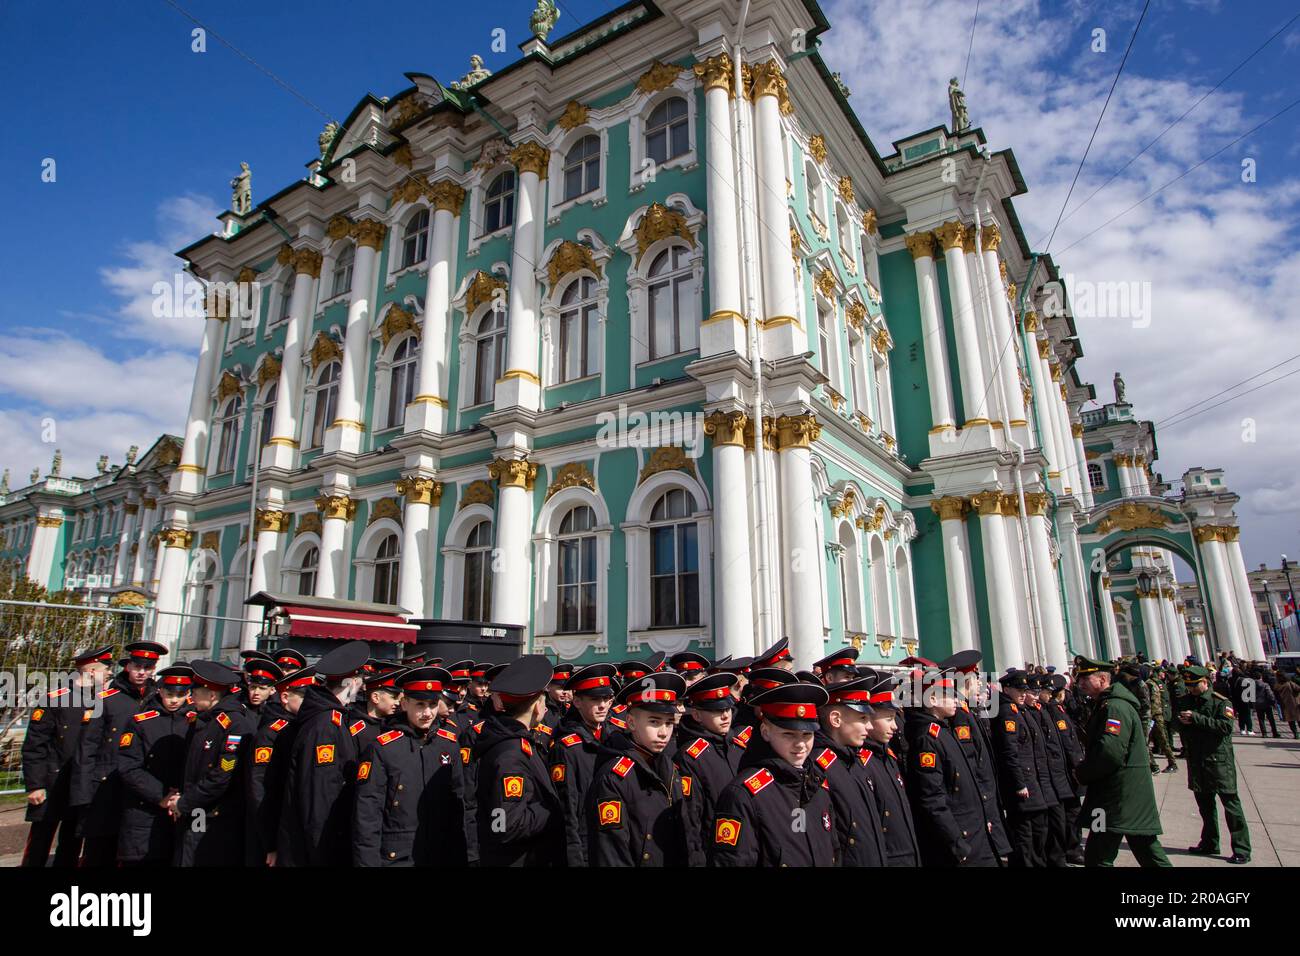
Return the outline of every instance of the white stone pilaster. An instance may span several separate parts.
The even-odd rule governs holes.
[[[350,234],[356,242],[343,354],[341,365],[336,419],[327,429],[324,443],[325,453],[342,452],[354,454],[359,453],[364,430],[363,409],[369,365],[368,354],[373,313],[378,256],[386,233],[386,227],[374,219],[363,219],[351,225]]]

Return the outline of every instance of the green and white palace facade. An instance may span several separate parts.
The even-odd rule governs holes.
[[[479,64],[453,88],[420,73],[392,97],[365,96],[342,123],[328,127],[306,178],[253,202],[244,176],[221,230],[178,253],[208,290],[197,371],[177,464],[134,533],[162,553],[142,587],[160,639],[219,656],[256,643],[261,612],[242,609],[249,589],[397,605],[413,617],[523,625],[527,649],[581,662],[695,648],[710,656],[748,655],[786,635],[800,667],[847,643],[876,664],[979,647],[990,671],[1033,660],[1063,666],[1074,652],[1175,657],[1224,649],[1260,657],[1233,504],[1220,471],[1191,470],[1175,495],[1154,475],[1155,433],[1122,399],[1102,407],[1075,369],[1082,349],[1054,263],[1029,249],[1012,200],[1027,189],[1011,150],[989,151],[979,128],[925,130],[878,153],[815,44],[830,26],[813,0],[753,0],[743,26],[731,0],[638,0],[562,38],[528,40],[519,59],[489,74]],[[1195,569],[1212,619],[1207,647],[1192,647],[1174,597],[1173,554]],[[202,612],[238,619],[200,625]]]

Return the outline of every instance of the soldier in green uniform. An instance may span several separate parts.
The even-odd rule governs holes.
[[[1163,754],[1166,760],[1166,766],[1162,772],[1175,772],[1177,768],[1175,756],[1171,747],[1167,730],[1168,723],[1172,718],[1172,707],[1165,688],[1162,671],[1158,669],[1151,674],[1147,685],[1151,700],[1151,712],[1153,723],[1150,739],[1153,756]]]
[[[1161,829],[1152,780],[1148,768],[1145,726],[1139,722],[1137,698],[1121,683],[1112,683],[1114,665],[1082,657],[1075,657],[1077,687],[1095,702],[1086,735],[1087,749],[1076,771],[1076,779],[1087,788],[1078,825],[1089,829],[1085,852],[1085,866],[1112,866],[1124,838],[1142,867],[1171,867],[1158,839]]]
[[[1187,695],[1180,700],[1178,718],[1181,725],[1188,767],[1188,787],[1194,793],[1203,824],[1200,842],[1188,850],[1193,854],[1214,855],[1219,852],[1219,832],[1215,794],[1221,800],[1229,828],[1233,853],[1228,862],[1241,864],[1250,861],[1251,847],[1247,824],[1238,794],[1232,737],[1235,714],[1230,701],[1209,687],[1210,673],[1205,667],[1191,666],[1185,669]]]

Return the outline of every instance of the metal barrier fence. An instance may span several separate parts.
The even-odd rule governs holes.
[[[144,633],[144,611],[136,608],[114,608],[54,603],[0,600],[0,700],[0,793],[22,792],[21,747],[29,715],[36,703],[28,692],[34,687],[48,686],[45,682],[72,670],[72,658],[77,650],[108,644],[118,646],[141,638]]]

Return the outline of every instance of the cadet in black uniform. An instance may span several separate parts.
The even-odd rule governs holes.
[[[897,731],[897,720],[901,710],[893,694],[894,678],[878,675],[870,690],[871,717],[867,739],[858,757],[864,767],[879,809],[887,867],[916,867],[920,865],[920,853],[902,766],[890,743]]]
[[[553,730],[568,711],[572,698],[571,692],[566,689],[567,682],[574,672],[574,665],[566,663],[554,665],[552,679],[546,690],[546,712],[541,722]]]
[[[677,701],[687,688],[684,678],[672,671],[660,671],[635,680],[620,691],[617,699],[628,707],[628,736],[631,746],[621,754],[611,755],[598,770],[585,802],[589,833],[589,863],[594,866],[666,867],[704,865],[701,828],[691,777],[681,775],[665,750],[673,733]]]
[[[688,651],[675,654],[668,659],[668,665],[685,680],[688,688],[707,675],[710,664],[708,659],[700,654]]]
[[[991,836],[992,826],[972,770],[963,750],[948,724],[958,707],[952,672],[930,671],[923,675],[920,684],[922,706],[907,711],[904,731],[908,742],[907,783],[923,866],[998,866],[999,862]]]
[[[388,726],[399,712],[399,701],[403,692],[398,683],[406,668],[382,662],[371,662],[371,670],[363,674],[364,701],[356,702],[346,710],[346,719],[349,733],[354,739],[354,746],[358,755],[362,754]]]
[[[84,729],[93,718],[97,698],[109,673],[114,656],[112,646],[104,646],[77,654],[73,661],[77,674],[72,686],[55,688],[32,710],[21,750],[23,778],[27,805],[25,819],[31,824],[21,864],[25,867],[45,867],[57,830],[58,844],[54,860],[55,867],[76,867],[82,844],[77,834],[78,812],[71,799],[73,771]]]
[[[283,676],[283,672],[270,656],[264,652],[253,650],[247,650],[240,653],[242,676],[241,697],[248,710],[260,724],[267,712],[264,708],[268,707],[273,711],[278,709],[275,690],[275,682]]]
[[[1051,788],[1050,777],[1045,767],[1039,768],[1040,743],[1036,744],[1037,734],[1028,714],[1022,713],[1020,705],[1025,699],[1028,675],[1022,670],[1012,669],[1000,678],[999,712],[992,725],[994,751],[1007,817],[1007,825],[1012,851],[1009,862],[1012,866],[1037,867],[1046,865],[1047,812],[1050,805],[1045,787]]]
[[[1076,865],[1083,865],[1084,861],[1082,841],[1077,820],[1081,805],[1080,790],[1075,772],[1083,757],[1084,751],[1078,732],[1064,703],[1068,681],[1063,674],[1052,674],[1045,683],[1040,692],[1045,714],[1055,724],[1063,751],[1067,774],[1073,790],[1073,797],[1061,800],[1067,826],[1067,862]]]
[[[565,858],[569,866],[587,866],[588,829],[585,813],[587,792],[595,776],[607,720],[614,697],[613,685],[617,670],[613,664],[599,663],[585,666],[571,675],[565,686],[571,695],[572,705],[557,727],[549,757],[551,779],[563,808],[565,839]]]
[[[190,728],[181,792],[170,797],[170,812],[179,825],[175,861],[177,866],[238,866],[244,860],[244,787],[240,769],[257,724],[234,690],[240,673],[216,661],[200,660],[193,662],[192,706],[198,713]]]
[[[1051,787],[1056,799],[1055,804],[1048,809],[1048,836],[1045,851],[1046,865],[1061,867],[1068,866],[1067,855],[1071,849],[1070,841],[1071,823],[1067,821],[1065,807],[1075,796],[1074,783],[1066,762],[1065,749],[1055,718],[1043,706],[1043,700],[1050,700],[1050,674],[1032,675],[1029,681],[1029,692],[1025,701],[1039,728],[1049,774]]]
[[[789,649],[789,638],[783,638],[753,658],[750,671],[766,668],[776,668],[793,672],[795,668],[794,660]]]
[[[168,652],[165,646],[156,642],[141,641],[128,644],[123,648],[123,669],[101,694],[101,713],[91,719],[85,727],[79,744],[77,760],[72,772],[72,800],[80,809],[79,833],[84,838],[83,867],[111,867],[117,864],[117,832],[121,819],[121,784],[116,767],[120,738],[131,716],[143,709],[143,702],[154,689],[153,676],[160,658]]]
[[[544,690],[554,670],[548,659],[541,655],[525,655],[503,669],[489,688],[501,711],[488,716],[473,736],[473,756],[475,767],[477,841],[480,864],[484,866],[551,866],[563,861],[563,814],[544,755],[533,744],[531,731],[544,711]]]
[[[359,674],[368,657],[367,644],[354,640],[332,651],[319,660],[314,669],[328,684],[308,686],[296,720],[298,725],[290,752],[276,842],[275,866],[347,866],[351,860],[352,793],[359,761],[354,739],[345,722],[344,708],[353,698],[360,682]]]
[[[398,679],[401,697],[401,715],[363,751],[357,774],[353,824],[353,863],[358,866],[463,866],[467,863],[462,771],[455,734],[436,725],[443,691],[450,683],[450,673],[439,667],[425,667],[402,671]]]
[[[169,811],[171,798],[180,792],[184,782],[189,731],[198,714],[188,703],[193,681],[193,670],[190,666],[178,665],[157,671],[158,689],[145,701],[145,709],[133,716],[129,726],[120,739],[118,766],[123,786],[123,811],[118,840],[118,864],[128,866],[168,866],[174,861],[177,826]]]
[[[825,686],[830,687],[835,684],[856,679],[860,676],[856,664],[860,650],[849,645],[834,652],[814,663],[813,672]]]
[[[767,667],[759,669],[750,669],[747,674],[747,683],[733,719],[733,725],[755,728],[760,724],[759,716],[752,702],[755,697],[777,687],[798,682],[797,677],[789,670],[782,668]]]
[[[819,685],[791,682],[757,695],[752,702],[762,716],[760,727],[763,745],[751,753],[755,761],[723,790],[714,809],[712,860],[714,866],[739,867],[768,866],[835,866],[836,848],[832,803],[825,779],[810,758],[818,708],[828,701],[827,691]]]
[[[871,688],[879,679],[873,674],[836,683],[828,688],[829,700],[819,711],[820,730],[814,734],[813,760],[826,776],[833,804],[840,865],[846,867],[877,867],[885,865],[886,856],[880,812],[871,784],[859,754],[866,742],[871,722]],[[833,664],[830,670],[840,669]]]
[[[938,664],[938,669],[953,672],[959,707],[949,723],[963,750],[974,774],[993,829],[991,834],[995,849],[1000,859],[1007,857],[1012,849],[1003,820],[1003,809],[992,742],[988,730],[986,690],[977,667],[982,658],[980,651],[972,649],[958,652]]]
[[[298,726],[297,717],[308,687],[316,683],[315,669],[303,667],[283,676],[275,685],[278,717],[267,712],[254,735],[244,773],[246,801],[245,812],[245,865],[256,867],[270,865],[273,858],[293,742]]]
[[[734,673],[719,672],[702,678],[689,686],[686,693],[688,711],[679,725],[679,745],[674,761],[682,775],[692,779],[692,798],[698,802],[702,846],[707,854],[711,854],[713,843],[713,821],[715,804],[722,791],[739,773],[741,759],[745,752],[745,743],[737,743],[733,735],[733,716],[735,700],[731,692],[738,679]],[[745,731],[750,735],[753,729],[746,727]]]

